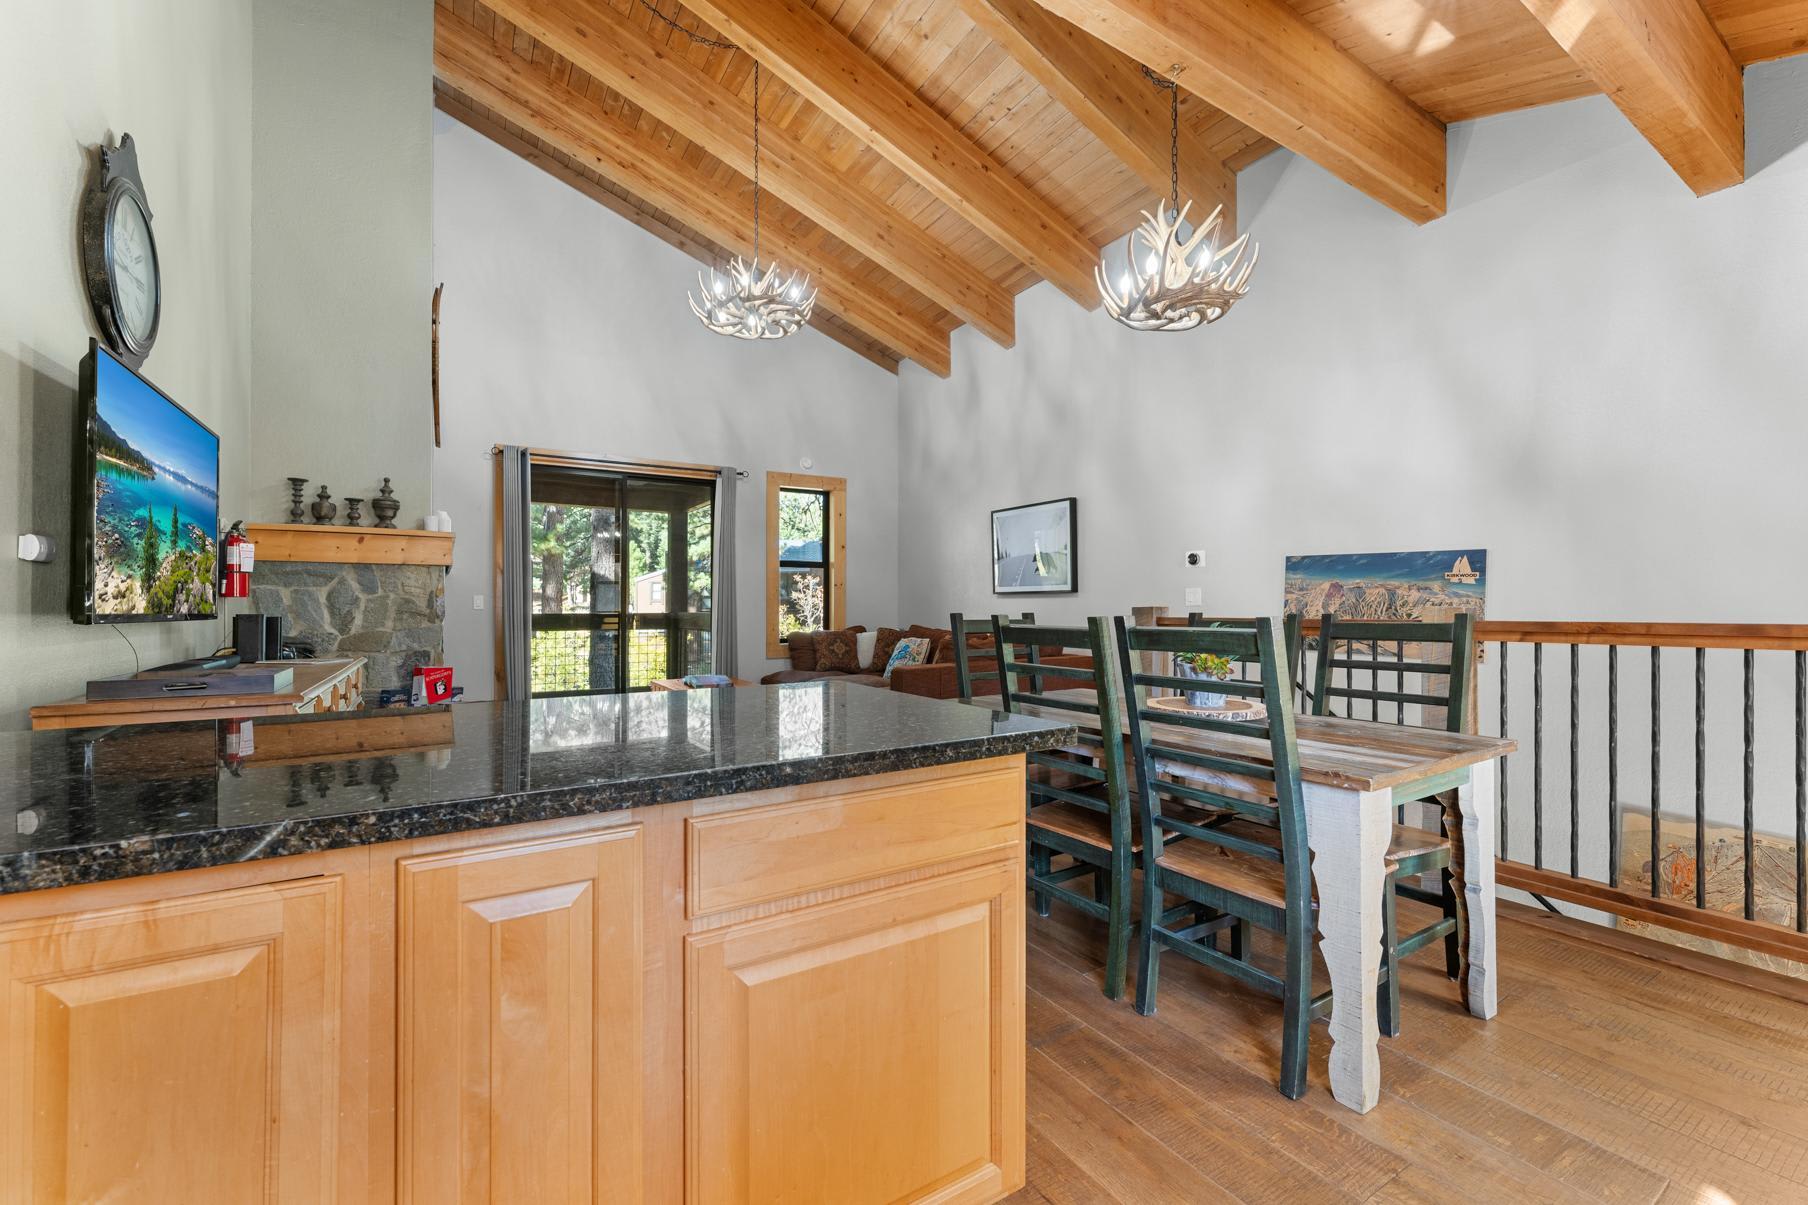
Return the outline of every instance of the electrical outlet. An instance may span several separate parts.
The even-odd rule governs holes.
[[[473,595],[472,608],[475,611],[483,611],[485,604],[485,597],[482,593]]]
[[[1185,591],[1185,603],[1190,606],[1202,605],[1203,601],[1203,592],[1201,588],[1187,588]]]

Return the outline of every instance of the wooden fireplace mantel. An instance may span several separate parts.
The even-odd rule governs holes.
[[[451,566],[455,533],[450,532],[307,524],[246,524],[246,533],[256,546],[256,559],[263,561],[350,563]]]

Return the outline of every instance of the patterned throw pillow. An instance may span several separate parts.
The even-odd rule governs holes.
[[[889,680],[894,669],[900,666],[910,666],[926,664],[929,653],[929,641],[925,638],[902,638],[897,641],[893,650],[888,659],[883,672],[884,679]]]
[[[858,633],[850,630],[820,632],[815,640],[816,666],[817,671],[835,671],[853,674],[861,671],[858,653]]]
[[[907,635],[905,631],[881,626],[877,631],[876,640],[873,657],[867,664],[867,672],[885,672],[889,666],[891,655],[899,641]]]

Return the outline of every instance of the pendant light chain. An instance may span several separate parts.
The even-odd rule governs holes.
[[[1168,213],[1178,216],[1179,211],[1178,150],[1178,80],[1163,76],[1142,65],[1141,70],[1144,76],[1157,87],[1168,91],[1170,98],[1170,202]]]
[[[692,42],[714,49],[731,50],[739,49],[737,45],[729,41],[714,39],[687,29],[674,18],[666,16],[657,6],[654,0],[639,0],[642,7],[671,29],[683,35]]]
[[[754,88],[753,109],[753,146],[752,173],[753,189],[754,263],[757,269],[760,252],[760,220],[761,198],[760,175],[760,123],[761,65],[755,58],[753,69]]]
[[[1175,214],[1179,213],[1178,174],[1178,89],[1176,85],[1170,85],[1171,130],[1170,149],[1170,175],[1171,179],[1170,212]]]

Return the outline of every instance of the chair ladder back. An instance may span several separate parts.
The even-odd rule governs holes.
[[[1099,717],[1100,735],[1082,733],[1081,743],[1098,751],[1096,767],[1090,757],[1078,757],[1059,750],[1030,753],[1028,762],[1105,784],[1104,800],[1048,782],[1030,781],[1031,809],[1038,803],[1063,800],[1110,816],[1114,841],[1128,842],[1132,824],[1129,806],[1129,777],[1123,740],[1108,735],[1123,732],[1122,700],[1112,673],[1110,622],[1106,617],[1091,617],[1085,627],[1036,626],[1031,619],[1015,620],[999,614],[991,621],[998,658],[1003,709],[1013,714],[1024,705]],[[1084,652],[1091,658],[1091,667],[1043,665],[1038,658],[1045,647]],[[1087,699],[1075,699],[1047,693],[1036,679],[1049,674],[1058,676],[1066,690],[1087,691]],[[1015,688],[1018,677],[1030,677],[1035,689],[1026,693]],[[1014,656],[1019,646],[1027,650],[1022,661]]]
[[[971,636],[993,635],[993,622],[991,618],[966,619],[962,612],[951,613],[950,621],[956,673],[957,697],[960,701],[971,702],[974,696],[973,683],[981,681],[994,681],[999,679],[998,669],[975,671],[972,667],[974,660],[984,660],[983,656],[976,658],[968,643]],[[1034,614],[1026,611],[1019,622],[1034,623]]]
[[[1447,622],[1343,620],[1328,614],[1321,617],[1312,705],[1313,715],[1334,715],[1332,700],[1346,700],[1347,718],[1356,718],[1357,702],[1366,699],[1371,705],[1369,720],[1382,720],[1381,704],[1394,703],[1394,723],[1405,725],[1407,705],[1444,708],[1446,731],[1461,732],[1467,730],[1475,648],[1475,616],[1461,611]],[[1448,660],[1406,660],[1406,647],[1414,645],[1447,645]],[[1417,674],[1424,678],[1442,677],[1447,682],[1444,694],[1431,694],[1429,686],[1417,692],[1405,689],[1406,674]],[[1382,646],[1393,642],[1397,656],[1392,662],[1381,659]],[[1358,644],[1368,644],[1371,656],[1365,660],[1355,654]],[[1366,671],[1371,675],[1368,688],[1359,687],[1356,675]],[[1392,690],[1382,678],[1387,673],[1395,676]],[[1343,685],[1337,685],[1338,670],[1344,671]]]
[[[1131,627],[1121,617],[1115,622],[1120,675],[1122,679],[1145,858],[1159,858],[1166,834],[1202,840],[1239,853],[1286,864],[1290,891],[1298,875],[1309,893],[1310,876],[1295,724],[1285,647],[1276,637],[1274,619],[1256,618],[1248,628]],[[1262,700],[1263,721],[1231,721],[1151,708],[1150,693],[1154,689],[1198,690],[1199,681],[1138,669],[1137,655],[1146,653],[1211,654],[1243,659],[1259,667],[1259,683],[1214,683],[1213,689]],[[1281,828],[1282,847],[1246,840],[1201,822],[1198,809],[1254,818]],[[1268,747],[1266,760],[1252,750],[1204,750],[1158,732],[1156,725],[1169,730],[1193,729],[1261,740]],[[1221,784],[1225,775],[1273,784],[1274,805]],[[1187,811],[1164,812],[1163,799],[1190,806]]]

